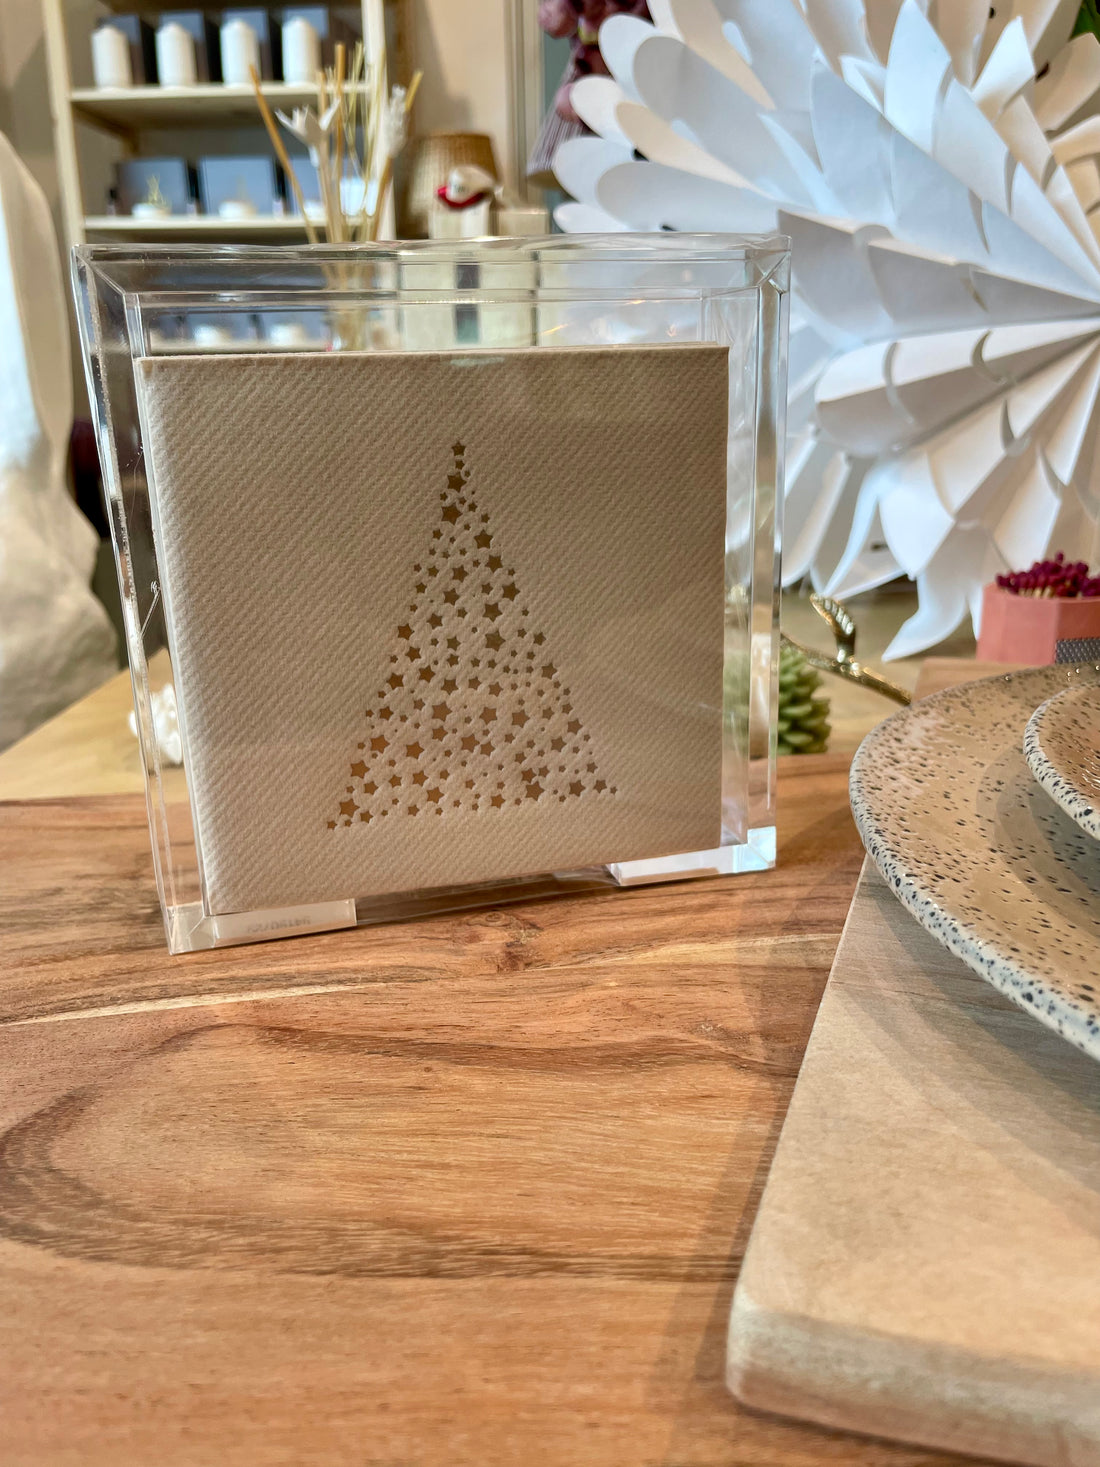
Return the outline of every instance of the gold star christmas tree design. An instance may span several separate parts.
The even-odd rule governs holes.
[[[592,739],[573,704],[572,695],[540,629],[534,626],[513,569],[507,564],[489,519],[471,495],[464,444],[456,441],[446,489],[440,492],[440,518],[423,561],[413,566],[413,598],[396,632],[389,672],[365,711],[368,729],[351,762],[347,784],[328,829],[463,811],[497,811],[533,804],[548,808],[579,798],[615,796],[617,791],[600,769]]]

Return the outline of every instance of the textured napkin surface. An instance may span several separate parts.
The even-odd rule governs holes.
[[[490,352],[164,357],[138,363],[162,571],[189,784],[210,910],[221,913],[397,892],[713,848],[720,842],[722,652],[728,361],[722,346],[688,345]]]

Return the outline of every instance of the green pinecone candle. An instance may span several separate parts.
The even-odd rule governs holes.
[[[778,706],[778,754],[820,753],[826,750],[831,729],[828,722],[829,698],[813,696],[822,683],[822,674],[808,664],[803,654],[793,646],[783,644],[780,655]]]

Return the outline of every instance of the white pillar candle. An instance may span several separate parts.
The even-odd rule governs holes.
[[[181,25],[175,22],[167,22],[160,26],[156,34],[156,54],[159,83],[165,86],[193,86],[197,80],[197,69],[195,43],[190,33]]]
[[[313,85],[321,63],[320,39],[316,30],[308,20],[299,16],[286,21],[282,28],[283,77],[285,82],[303,85]]]
[[[129,41],[125,34],[115,26],[106,24],[93,31],[91,41],[94,85],[104,88],[124,88],[134,85]]]
[[[196,343],[203,346],[212,347],[231,343],[234,339],[232,331],[227,326],[211,323],[197,323],[193,329],[193,336]]]
[[[259,38],[254,28],[243,19],[235,18],[224,23],[221,28],[220,41],[223,79],[226,84],[235,85],[248,84],[250,80],[250,67],[254,67],[259,76],[261,70]]]
[[[301,322],[293,321],[291,322],[277,322],[272,324],[268,332],[268,339],[273,345],[288,346],[295,346],[302,345],[308,342],[310,338],[305,326]]]

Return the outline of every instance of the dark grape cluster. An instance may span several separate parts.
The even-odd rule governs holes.
[[[1027,570],[996,576],[996,584],[1007,591],[1021,595],[1066,598],[1084,597],[1091,598],[1100,597],[1100,575],[1090,576],[1088,565],[1083,561],[1067,562],[1063,553],[1059,551],[1053,559],[1037,561]]]
[[[568,121],[580,121],[571,102],[572,85],[577,78],[587,75],[609,75],[608,68],[599,49],[598,36],[600,27],[605,20],[614,15],[628,15],[647,20],[651,18],[645,0],[539,0],[538,22],[542,30],[555,38],[571,40],[571,60],[555,98],[555,108],[559,116]]]

